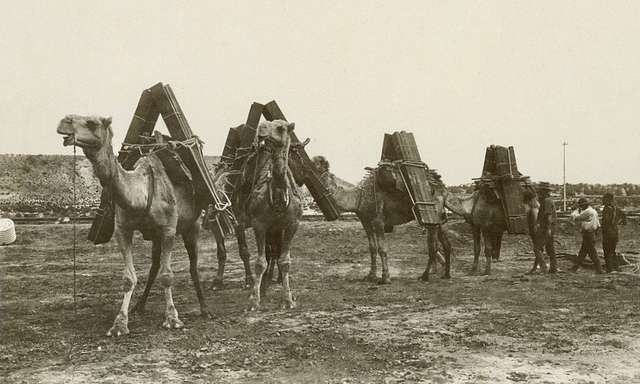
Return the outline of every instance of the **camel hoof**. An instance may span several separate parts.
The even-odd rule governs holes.
[[[362,280],[364,282],[373,282],[377,281],[377,278],[375,273],[369,273],[369,274],[365,276]]]
[[[380,285],[384,285],[391,284],[391,280],[389,276],[383,276],[382,278],[378,280],[378,284]]]
[[[259,299],[253,298],[255,297],[250,297],[248,305],[247,310],[251,312],[256,311],[258,311],[260,308],[260,304]]]
[[[442,276],[442,279],[451,279],[451,275],[450,274],[446,274]]]
[[[212,314],[209,310],[205,309],[201,309],[201,317],[206,320],[211,320],[213,319],[213,315]]]
[[[111,337],[118,337],[120,336],[129,334],[129,330],[127,325],[126,322],[116,320],[111,328],[107,331],[106,336]]]
[[[532,275],[537,273],[537,269],[532,269],[525,273],[525,275]]]
[[[428,282],[429,280],[429,275],[425,273],[424,273],[417,279],[424,282]]]
[[[295,301],[291,300],[292,301],[286,300],[281,304],[281,309],[284,310],[292,309],[296,308],[297,305]]]
[[[167,316],[167,317],[163,323],[162,326],[167,329],[179,329],[184,327],[184,323],[178,318],[172,315],[171,316]]]
[[[219,290],[223,290],[225,287],[223,280],[217,278],[213,280],[211,289],[215,291]]]

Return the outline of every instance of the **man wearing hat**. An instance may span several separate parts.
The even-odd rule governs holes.
[[[618,240],[618,224],[626,225],[626,216],[622,210],[615,206],[614,197],[612,193],[605,193],[602,198],[602,201],[604,206],[602,214],[602,228],[603,232],[602,245],[605,261],[605,268],[607,272],[619,272],[619,269],[616,254],[616,248]]]
[[[558,272],[557,264],[554,245],[554,235],[557,216],[554,202],[549,194],[553,189],[548,182],[539,182],[537,189],[537,193],[540,204],[539,208],[534,236],[534,249],[535,259],[534,264],[529,274],[534,273],[538,265],[542,272],[546,272],[547,268],[544,258],[543,252],[545,251],[549,257],[550,263],[549,273],[554,273]]]
[[[581,265],[586,255],[588,254],[594,265],[597,274],[602,274],[602,269],[597,254],[595,246],[595,235],[600,226],[597,211],[592,207],[587,199],[582,196],[578,201],[578,208],[572,212],[571,216],[575,222],[580,223],[582,235],[582,244],[578,256],[576,265],[570,269],[572,272],[576,272]]]

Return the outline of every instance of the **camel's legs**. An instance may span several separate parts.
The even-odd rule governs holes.
[[[191,229],[184,232],[182,236],[190,261],[190,274],[200,306],[201,314],[204,317],[211,318],[211,314],[207,308],[203,295],[198,268],[198,243],[200,228],[199,222],[195,222]]]
[[[171,255],[175,234],[175,229],[164,230],[162,235],[162,239],[159,281],[164,290],[166,306],[165,313],[165,319],[163,323],[163,327],[170,329],[182,328],[184,326],[183,322],[179,319],[178,314],[173,301],[172,294],[172,288],[174,276],[170,263],[171,261]]]
[[[131,297],[137,282],[137,277],[135,272],[131,250],[133,231],[129,230],[124,230],[117,227],[115,233],[119,249],[123,256],[125,266],[123,276],[123,284],[124,296],[120,310],[114,321],[113,326],[107,331],[107,336],[119,336],[129,333],[128,326],[128,311]]]
[[[278,266],[279,270],[282,274],[282,283],[283,287],[282,292],[282,303],[281,305],[283,309],[288,309],[295,308],[296,304],[293,299],[290,287],[290,280],[289,276],[291,260],[290,253],[290,246],[293,238],[297,230],[298,224],[297,220],[294,220],[284,231],[282,239],[282,243],[280,256],[278,258]]]
[[[532,268],[525,274],[533,274],[536,270],[538,266],[538,260],[539,258],[537,253],[536,252],[537,243],[536,236],[537,236],[535,231],[531,229],[531,238],[534,254],[534,262]]]
[[[244,225],[239,225],[235,229],[238,244],[239,254],[240,257],[243,262],[245,271],[245,288],[249,288],[253,287],[254,281],[252,277],[253,276],[250,263],[250,254],[247,243],[245,229]]]
[[[481,231],[479,227],[472,226],[472,231],[474,247],[474,259],[471,271],[471,275],[477,273],[479,264],[479,257],[482,251],[481,235]]]
[[[450,273],[451,269],[451,258],[452,248],[451,244],[448,239],[448,237],[444,229],[440,225],[438,228],[438,239],[443,249],[445,261],[445,272],[443,277],[447,279],[451,277]]]
[[[391,283],[388,265],[388,257],[385,243],[384,234],[384,224],[382,220],[376,220],[372,223],[377,252],[380,256],[382,267],[382,276],[379,282],[381,284],[389,284]]]
[[[152,254],[151,265],[147,280],[144,291],[142,295],[138,300],[134,306],[133,311],[139,313],[144,313],[144,310],[149,293],[154,281],[157,276],[160,264],[161,244],[157,238],[152,241]]]
[[[377,273],[377,260],[378,254],[377,243],[375,237],[376,236],[370,223],[361,222],[366,233],[369,245],[369,249],[371,261],[370,270],[367,276],[362,280],[369,281],[375,281]]]
[[[263,276],[261,284],[261,296],[264,296],[268,287],[272,283],[275,266],[278,261],[281,251],[283,231],[274,231],[267,234],[265,246],[265,256],[267,263],[267,268]],[[280,268],[278,273],[281,274]]]
[[[252,275],[253,285],[250,297],[249,298],[249,311],[258,310],[260,306],[260,290],[262,278],[266,268],[265,252],[266,240],[266,232],[264,228],[260,227],[254,223],[253,225],[258,251],[257,257]]]
[[[224,235],[218,225],[213,224],[211,230],[215,238],[216,244],[217,257],[218,265],[218,269],[215,277],[213,281],[213,289],[218,289],[224,287],[224,276],[225,268],[226,264],[227,254]]]
[[[437,246],[436,242],[437,236],[437,226],[431,225],[427,225],[426,229],[427,233],[427,264],[425,269],[420,279],[424,281],[429,281],[429,273],[431,269],[431,265],[436,262],[436,258]]]
[[[493,256],[496,250],[496,239],[495,234],[488,231],[483,231],[482,233],[484,241],[485,251],[485,259],[486,261],[484,275],[490,275],[491,271],[491,264]]]
[[[498,261],[500,257],[501,247],[502,242],[503,232],[500,232],[496,233],[496,246],[493,257],[493,260]]]

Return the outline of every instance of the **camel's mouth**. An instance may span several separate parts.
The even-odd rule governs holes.
[[[75,135],[71,134],[66,134],[68,135],[64,135],[63,140],[63,146],[67,146],[74,145],[76,144]]]

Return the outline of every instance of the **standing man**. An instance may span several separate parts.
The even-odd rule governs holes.
[[[553,190],[549,182],[540,182],[537,189],[540,206],[538,213],[534,238],[534,249],[535,259],[534,264],[529,274],[534,273],[538,265],[542,272],[546,272],[547,267],[544,258],[543,252],[545,251],[549,257],[550,263],[549,273],[557,273],[558,271],[554,243],[554,235],[557,216],[554,202],[549,194]]]
[[[578,256],[576,265],[570,269],[572,272],[576,272],[581,265],[586,255],[588,254],[594,265],[595,270],[597,274],[602,274],[602,269],[597,256],[597,252],[595,246],[595,235],[600,226],[597,211],[592,207],[590,205],[587,199],[581,197],[578,202],[578,208],[572,212],[571,216],[575,222],[580,223],[582,235],[582,244]]]
[[[602,227],[603,232],[602,245],[605,261],[605,268],[607,273],[614,272],[620,272],[615,250],[617,245],[619,233],[618,232],[618,224],[626,225],[626,216],[622,210],[615,206],[614,197],[612,193],[605,193],[602,198],[602,201],[604,206],[603,210]]]

